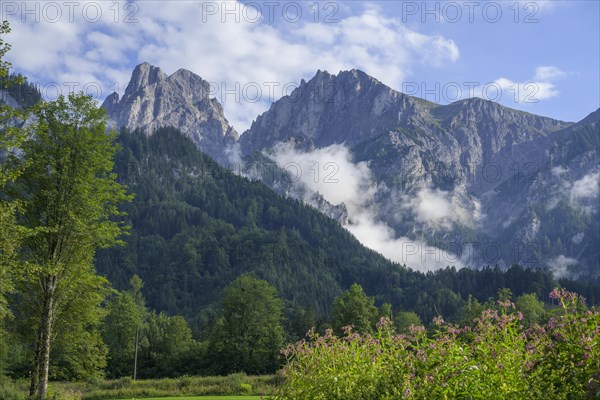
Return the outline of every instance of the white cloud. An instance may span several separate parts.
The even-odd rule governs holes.
[[[551,173],[556,179],[552,189],[556,196],[551,197],[546,207],[549,210],[553,209],[561,201],[566,200],[571,202],[575,206],[582,206],[586,211],[594,212],[597,208],[597,202],[600,195],[600,172],[596,169],[576,180],[570,177],[569,173],[569,169],[561,166],[556,166],[551,169]]]
[[[551,172],[554,176],[559,177],[560,177],[566,174],[568,171],[569,170],[562,166],[556,166],[551,169]]]
[[[347,147],[339,144],[306,152],[295,150],[290,144],[280,144],[275,147],[275,153],[270,155],[279,166],[289,171],[298,184],[318,192],[329,202],[336,205],[344,203],[348,209],[349,223],[344,226],[364,245],[382,254],[389,259],[419,270],[433,270],[453,265],[461,269],[464,265],[463,260],[452,252],[428,245],[424,242],[406,237],[397,237],[389,226],[378,220],[374,206],[374,197],[379,189],[372,178],[371,172],[366,163],[353,163],[351,155]],[[445,198],[443,192],[430,192],[425,197],[427,204],[420,210],[422,215],[442,220],[449,217],[455,207],[450,200]],[[434,210],[435,203],[447,208],[442,214]]]
[[[448,192],[437,189],[431,190],[428,188],[423,188],[412,198],[405,196],[405,206],[411,209],[415,215],[417,221],[435,226],[450,228],[452,224],[456,219],[456,215],[454,214],[452,205],[448,198]]]
[[[337,144],[307,152],[295,151],[290,144],[279,143],[275,148],[272,156],[278,165],[290,172],[293,178],[312,190],[321,193],[326,200],[335,205],[344,203],[350,212],[356,213],[368,205],[377,190],[373,183],[370,170],[365,162],[354,164],[348,148],[343,145]]]
[[[580,179],[574,182],[571,191],[571,197],[574,199],[591,199],[598,198],[600,190],[600,171],[595,173],[590,173],[586,175]]]
[[[547,262],[550,270],[554,275],[558,279],[574,275],[572,273],[568,268],[578,264],[578,262],[576,259],[562,255],[557,256],[559,257],[552,259]]]
[[[356,215],[352,218],[352,223],[345,226],[360,242],[366,246],[379,252],[388,258],[399,263],[405,264],[411,268],[422,271],[429,271],[444,268],[447,266],[454,266],[460,269],[464,267],[463,259],[452,252],[429,245],[420,240],[414,240],[404,236],[400,237],[396,237],[392,229],[383,223],[379,222],[369,213],[365,211]],[[467,252],[463,251],[463,256]]]
[[[523,82],[517,82],[507,78],[502,77],[495,80],[494,84],[501,89],[502,99],[510,100],[516,103],[536,103],[540,101],[557,97],[560,93],[556,86],[555,81],[559,80],[567,75],[565,72],[554,66],[538,66],[535,71],[533,79]]]
[[[534,80],[537,81],[551,81],[565,77],[566,73],[558,68],[554,66],[538,66],[535,71]]]
[[[440,222],[446,219],[452,219],[451,210],[451,205],[447,198],[447,193],[438,189],[431,191],[427,189],[423,189],[418,193],[414,203],[414,207],[416,210],[417,218],[423,221],[427,221],[432,220],[436,222]]]
[[[452,192],[445,191],[438,189],[433,189],[425,187],[418,190],[416,194],[411,196],[406,194],[402,196],[402,207],[409,210],[414,214],[416,221],[423,223],[431,227],[445,229],[452,229],[455,222],[469,226],[473,226],[479,222],[483,217],[481,213],[481,204],[477,199],[473,198],[469,199],[471,204],[467,205],[462,201],[460,196]]]
[[[71,23],[67,6],[57,3],[62,9],[62,19],[51,24],[44,16],[36,23],[31,16],[21,23],[21,9],[14,15],[7,15],[14,30],[8,41],[15,46],[9,57],[17,69],[41,83],[78,79],[82,86],[91,80],[100,83],[104,89],[103,98],[117,87],[123,90],[135,64],[147,61],[171,73],[180,68],[189,69],[209,81],[218,83],[219,90],[215,95],[224,105],[226,114],[239,132],[248,127],[252,119],[270,103],[283,95],[283,85],[311,77],[320,68],[334,73],[346,69],[359,68],[396,88],[416,68],[422,65],[442,66],[459,58],[458,46],[451,40],[438,35],[425,35],[412,30],[372,6],[355,15],[341,15],[347,8],[341,9],[337,23],[325,23],[323,14],[317,23],[309,12],[297,23],[281,21],[275,24],[255,21],[256,9],[237,2],[215,2],[187,1],[118,3],[86,1],[77,5]],[[263,92],[259,102],[250,102],[244,93],[247,83],[258,83]],[[95,23],[89,22],[93,7],[101,7],[101,18]],[[82,10],[88,5],[93,5],[87,19],[82,17]],[[209,6],[218,8],[214,14],[207,12]],[[269,87],[273,83],[280,84],[271,93]],[[267,19],[266,8],[262,8],[262,18]],[[225,7],[234,12],[227,15]],[[130,23],[124,22],[129,15]]]

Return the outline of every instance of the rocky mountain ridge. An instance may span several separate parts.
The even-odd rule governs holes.
[[[149,134],[160,127],[177,127],[197,144],[199,148],[222,163],[226,158],[222,149],[238,140],[239,135],[229,124],[225,117],[221,104],[214,98],[209,98],[210,90],[209,83],[190,71],[181,69],[168,76],[159,68],[143,63],[136,67],[121,99],[116,92],[107,97],[102,106],[106,110],[111,124],[117,127],[125,127],[131,130],[139,129]]]
[[[522,264],[564,271],[567,267],[571,274],[593,274],[600,269],[598,235],[593,233],[600,228],[598,221],[599,109],[578,123],[564,122],[511,109],[490,101],[476,98],[441,105],[399,93],[359,70],[343,71],[336,75],[320,70],[310,81],[304,81],[290,94],[273,103],[268,111],[257,117],[250,128],[239,137],[229,125],[218,102],[208,98],[208,84],[192,72],[180,70],[170,76],[146,63],[137,67],[123,97],[109,96],[103,105],[115,125],[150,132],[160,126],[175,126],[192,138],[198,147],[226,166],[233,144],[244,159],[244,175],[263,181],[282,194],[300,198],[345,223],[352,223],[346,205],[328,201],[327,197],[287,176],[284,165],[276,165],[277,173],[263,165],[275,163],[282,147],[306,154],[325,154],[333,145],[347,148],[354,164],[366,164],[371,178],[367,211],[393,231],[395,238],[406,237],[440,247],[457,243],[460,264],[469,266]],[[499,249],[493,257],[481,248],[486,246]],[[431,205],[444,209],[444,213],[432,212]],[[570,261],[559,265],[554,261],[566,259]]]

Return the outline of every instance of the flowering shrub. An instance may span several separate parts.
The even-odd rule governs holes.
[[[315,400],[436,399],[573,399],[600,398],[600,346],[599,342],[600,318],[598,310],[586,310],[582,297],[556,288],[550,296],[561,304],[546,326],[534,325],[526,329],[522,323],[522,316],[510,301],[499,301],[497,309],[483,311],[471,326],[462,327],[446,323],[438,316],[428,332],[421,326],[411,326],[409,334],[396,335],[388,319],[382,318],[374,335],[353,333],[351,327],[346,327],[344,337],[336,337],[330,329],[321,337],[312,329],[305,339],[282,350],[288,362],[281,372],[283,383],[279,387],[275,399]]]

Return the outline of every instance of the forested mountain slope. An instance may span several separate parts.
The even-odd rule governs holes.
[[[275,102],[240,137],[228,123],[222,106],[210,93],[208,82],[190,71],[181,69],[168,77],[160,68],[144,63],[136,67],[123,97],[113,94],[103,103],[112,125],[150,134],[159,127],[175,127],[191,138],[198,148],[226,167],[262,181],[279,193],[300,199],[341,222],[363,243],[396,261],[411,263],[420,270],[432,270],[440,267],[436,260],[408,258],[386,242],[413,241],[442,249],[452,248],[450,258],[460,259],[460,265],[475,268],[497,264],[504,268],[516,263],[531,268],[544,268],[560,276],[581,279],[599,278],[600,180],[599,160],[600,114],[597,110],[578,123],[561,121],[508,108],[494,102],[476,98],[463,99],[450,104],[438,104],[401,93],[359,70],[342,71],[337,74],[321,71]],[[349,182],[339,181],[345,190],[328,190],[323,180],[310,179],[320,168],[324,176],[346,177],[361,184],[361,189],[352,192]],[[384,228],[388,237],[373,240],[364,232],[375,225]],[[276,174],[264,164],[277,164],[279,169]],[[297,179],[296,167],[304,169],[303,179]]]
[[[151,308],[185,316],[191,321],[201,324],[218,302],[220,291],[240,274],[251,273],[274,284],[291,313],[300,308],[313,310],[320,317],[327,315],[333,298],[353,283],[359,282],[368,294],[376,296],[379,302],[390,302],[396,307],[414,310],[427,320],[438,312],[451,316],[471,294],[483,300],[495,295],[498,288],[508,286],[516,293],[535,292],[544,297],[555,283],[550,273],[514,268],[505,273],[495,268],[481,271],[447,269],[433,273],[423,274],[391,262],[363,246],[336,221],[297,200],[282,197],[260,182],[252,182],[225,169],[197,149],[193,142],[174,129],[163,128],[150,135],[123,132],[118,136],[123,148],[116,161],[115,171],[135,195],[134,202],[125,208],[132,230],[125,247],[103,251],[98,254],[96,263],[99,273],[106,274],[116,288],[123,289],[133,274],[138,274],[145,282],[144,293]]]
[[[516,263],[533,268],[546,268],[561,276],[597,278],[600,270],[599,209],[600,111],[596,110],[583,120],[575,124],[511,109],[494,102],[476,98],[464,99],[444,106],[399,93],[358,69],[333,75],[320,70],[309,82],[304,82],[290,94],[273,103],[240,138],[241,153],[270,152],[285,162],[291,155],[325,163],[332,160],[339,146],[347,147],[353,162],[368,168],[370,189],[374,193],[364,208],[376,215],[376,222],[385,224],[394,231],[394,238],[403,236],[438,246],[453,244],[455,253],[471,268],[489,264],[509,265]]]
[[[389,292],[393,286],[409,286],[421,276],[393,263],[363,246],[335,221],[296,200],[282,198],[263,184],[240,177],[223,168],[197,149],[192,141],[174,129],[162,128],[150,136],[138,133],[121,133],[120,138],[123,147],[116,164],[116,172],[135,195],[135,200],[126,210],[133,228],[126,247],[101,253],[97,261],[99,272],[107,274],[116,287],[124,287],[135,272],[145,281],[150,307],[192,316],[202,307],[213,303],[218,297],[219,291],[241,273],[251,272],[275,284],[281,295],[291,301],[323,313],[341,288],[358,281],[371,291]]]

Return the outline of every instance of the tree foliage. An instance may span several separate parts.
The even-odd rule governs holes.
[[[191,359],[196,352],[197,345],[192,336],[192,332],[184,318],[180,316],[168,316],[163,313],[151,313],[143,329],[144,337],[140,351],[140,377],[175,377],[188,374],[191,370],[187,364],[187,360]]]
[[[133,372],[136,337],[143,325],[145,309],[141,310],[131,293],[125,292],[117,292],[109,300],[107,306],[107,315],[102,327],[102,336],[108,348],[108,357],[106,370],[108,377],[113,378],[125,376],[131,376]]]
[[[7,194],[7,187],[13,183],[22,172],[25,165],[23,161],[19,159],[15,150],[19,147],[25,137],[23,131],[20,127],[26,115],[19,108],[13,107],[6,102],[4,98],[0,98],[0,373],[2,373],[6,343],[4,329],[5,318],[10,315],[7,305],[6,296],[13,288],[13,276],[18,274],[17,268],[18,260],[16,256],[21,241],[29,232],[17,223],[16,214],[22,204],[21,200],[12,198]],[[0,91],[19,84],[22,78],[10,75],[11,64],[3,59],[11,47],[3,38],[11,31],[8,22],[4,21],[0,26]]]
[[[354,331],[362,333],[371,333],[378,318],[378,310],[375,306],[374,298],[367,296],[359,284],[353,284],[349,289],[335,299],[333,303],[332,316],[333,326],[336,331],[341,332],[344,326],[352,325]]]
[[[218,368],[220,373],[226,373],[242,371],[255,374],[274,372],[280,366],[279,351],[284,343],[284,332],[282,322],[282,301],[278,298],[276,289],[266,282],[244,274],[238,278],[224,290],[222,301],[222,316],[216,322],[210,344],[213,359]]]
[[[524,323],[527,325],[542,324],[547,320],[548,314],[543,302],[538,299],[537,295],[531,293],[529,294],[524,294],[516,298],[515,302],[515,306],[518,311],[522,313]]]
[[[123,183],[127,184],[136,195],[134,202],[123,207],[132,228],[126,247],[100,251],[96,264],[100,273],[105,274],[117,289],[126,290],[131,275],[138,274],[144,281],[143,291],[149,308],[172,315],[183,315],[199,337],[206,337],[209,323],[215,316],[221,291],[239,275],[250,273],[273,284],[285,302],[286,317],[292,320],[299,309],[315,311],[315,322],[330,318],[333,299],[356,282],[374,296],[376,305],[389,302],[394,309],[413,311],[426,323],[440,312],[446,319],[458,319],[460,310],[470,295],[481,303],[493,298],[500,287],[510,288],[516,297],[527,292],[541,296],[557,284],[550,273],[516,266],[506,269],[488,267],[478,270],[447,268],[425,274],[391,262],[363,246],[337,222],[296,200],[279,196],[263,184],[237,176],[221,167],[197,149],[193,142],[175,129],[164,128],[149,136],[142,133],[121,131],[119,140],[123,148],[117,159],[115,171]],[[584,294],[595,302],[593,291]],[[293,334],[303,336],[300,325]]]
[[[398,333],[408,334],[410,331],[411,326],[422,326],[423,324],[421,320],[417,314],[411,311],[400,311],[394,316],[393,323],[395,328]]]
[[[79,314],[94,313],[99,304],[97,300],[84,310],[82,297],[94,292],[100,297],[108,281],[95,275],[93,261],[96,250],[120,243],[118,238],[124,231],[122,222],[114,218],[123,214],[117,209],[120,202],[130,199],[123,186],[117,182],[113,170],[113,158],[117,151],[114,133],[106,133],[104,111],[97,108],[91,98],[83,95],[72,94],[67,98],[60,96],[56,101],[39,104],[34,110],[36,118],[21,146],[23,159],[28,164],[16,181],[17,198],[23,198],[23,206],[19,216],[19,224],[36,232],[23,241],[20,252],[28,267],[17,283],[23,304],[29,304],[22,311],[39,317],[34,326],[36,330],[32,374],[32,392],[37,390],[37,397],[41,399],[46,396],[52,342],[64,315],[72,307],[76,307]],[[86,323],[87,328],[94,324]]]
[[[20,74],[15,74],[11,73],[6,76],[0,76],[0,87],[10,96],[11,96],[22,109],[26,110],[30,109],[41,101],[42,101],[42,96],[36,85],[28,82],[26,77]]]

